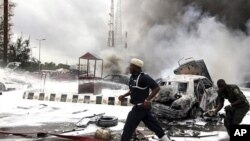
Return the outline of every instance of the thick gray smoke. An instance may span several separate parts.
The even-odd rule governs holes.
[[[218,20],[224,23],[230,28],[237,29],[242,29],[240,30],[245,31],[247,30],[247,28],[246,24],[250,17],[250,1],[248,0],[182,0],[186,6],[187,5],[192,4],[197,6],[200,7],[201,11],[207,13],[208,11],[210,15],[215,16],[216,16]]]
[[[245,0],[241,0],[231,3],[226,0],[218,2],[214,0],[210,1],[191,0],[183,2],[184,0],[127,0],[123,2],[123,17],[124,25],[129,32],[128,43],[128,55],[133,54],[130,56],[138,56],[145,61],[145,71],[146,71],[156,77],[167,76],[166,72],[172,72],[173,68],[178,66],[177,61],[185,56],[185,58],[192,57],[195,59],[203,59],[206,63],[212,78],[213,79],[223,78],[231,82],[241,80],[245,75],[245,74],[250,72],[250,68],[248,62],[250,54],[250,50],[249,46],[250,42],[249,30],[250,30],[249,13],[246,7],[250,3]],[[238,11],[236,10],[243,8],[243,11]]]
[[[104,75],[113,74],[122,74],[127,73],[128,64],[128,60],[126,59],[126,55],[127,56],[125,52],[119,49],[112,48],[108,48],[100,52],[101,59],[102,57],[104,61],[104,66],[103,64],[104,70]]]

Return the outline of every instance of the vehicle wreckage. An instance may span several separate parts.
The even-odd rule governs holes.
[[[175,75],[171,77],[167,77],[162,79],[158,79],[157,83],[158,82],[161,88],[161,89],[158,95],[152,103],[152,111],[157,117],[170,119],[192,117],[190,118],[195,118],[202,115],[203,112],[207,110],[212,108],[216,103],[217,93],[216,88],[213,84],[210,76],[208,72],[205,64],[203,60],[199,60],[197,61],[193,60],[181,65],[174,71]]]
[[[22,88],[24,87],[25,88],[31,87],[31,84],[26,82],[25,80],[19,79],[19,76],[21,76],[14,71],[17,70],[21,63],[19,62],[9,62],[6,67],[1,69],[0,70],[0,94],[5,91],[9,91]]]

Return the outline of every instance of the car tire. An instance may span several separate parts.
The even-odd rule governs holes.
[[[118,123],[118,118],[113,116],[104,116],[100,117],[100,118],[97,122],[97,126],[104,127],[112,127],[117,125]]]

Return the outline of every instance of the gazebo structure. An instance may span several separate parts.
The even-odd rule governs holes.
[[[79,65],[78,70],[79,68],[78,79],[79,79],[78,84],[78,93],[95,93],[95,80],[99,80],[102,79],[103,71],[103,60],[92,54],[88,52],[87,53],[80,57],[79,60]],[[97,61],[101,61],[101,76],[98,77],[97,74]],[[94,61],[94,68],[93,72],[90,71],[90,61]],[[82,68],[81,61],[83,60],[87,61],[87,65],[83,65],[83,67]]]
[[[99,58],[88,52],[87,53],[80,57],[79,60],[79,79],[98,79],[102,78],[103,72],[103,60]],[[101,61],[102,62],[101,75],[100,77],[96,77],[97,61]],[[92,74],[90,71],[90,61],[95,61],[94,68],[94,70]],[[87,60],[86,70],[83,68],[81,68],[81,60]]]

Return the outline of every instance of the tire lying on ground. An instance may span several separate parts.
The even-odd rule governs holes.
[[[100,116],[100,120],[99,118],[96,124],[98,125],[96,126],[105,127],[109,127],[116,126],[118,123],[118,118],[113,116],[102,116],[101,118]]]

